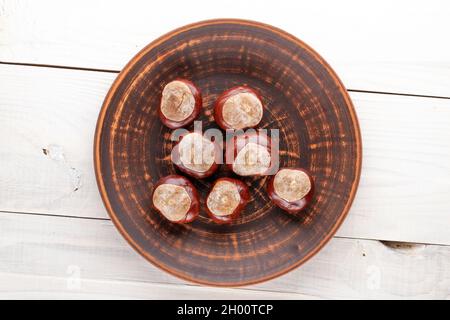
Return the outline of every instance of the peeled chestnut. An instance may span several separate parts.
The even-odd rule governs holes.
[[[191,81],[183,79],[177,79],[165,85],[165,86],[162,92],[161,101],[159,111],[159,115],[163,124],[172,129],[180,128],[189,124],[197,118],[201,110],[202,104],[202,98],[200,92]]]
[[[269,197],[276,206],[290,213],[295,213],[303,209],[311,202],[314,191],[314,182],[310,175],[306,170],[299,168],[282,168],[270,179],[267,190]]]
[[[215,104],[214,113],[214,117],[217,124],[223,129],[236,129],[234,130],[256,127],[260,122],[263,115],[263,106],[260,97],[253,89],[247,87],[237,86],[221,94]]]
[[[209,216],[216,222],[220,224],[233,222],[232,221],[237,218],[242,210],[248,202],[250,198],[247,185],[240,180],[229,178],[220,178],[215,181],[206,199],[206,210]]]
[[[179,141],[172,150],[172,161],[179,169],[181,171],[193,177],[201,179],[211,176],[218,168],[219,159],[221,159],[221,150],[218,144],[206,138],[202,134],[195,132],[191,132],[181,136]]]
[[[271,142],[269,137],[265,133],[258,131],[253,131],[249,133],[245,133],[233,136],[230,140],[226,142],[226,162],[233,172],[241,176],[257,176],[266,175],[271,169],[272,164],[271,153]]]
[[[199,203],[197,191],[193,184],[185,177],[177,175],[170,175],[160,179],[154,187],[152,197],[153,206],[160,214],[170,221],[176,223],[187,223],[192,221],[199,215]]]

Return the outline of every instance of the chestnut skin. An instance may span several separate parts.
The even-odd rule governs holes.
[[[260,122],[262,118],[263,109],[262,100],[259,94],[255,90],[245,86],[238,86],[230,89],[221,94],[216,101],[214,108],[214,117],[215,121],[223,130],[232,129],[240,129],[253,128],[257,126]],[[223,109],[225,104],[228,99],[235,95],[236,95],[241,93],[249,93],[253,95],[258,99],[261,104],[261,119],[256,123],[250,126],[246,126],[241,128],[235,128],[225,121],[223,115]]]
[[[268,195],[272,202],[277,206],[287,212],[293,214],[298,212],[304,209],[312,200],[314,193],[315,185],[314,187],[314,182],[312,178],[310,173],[306,170],[302,168],[282,168],[276,173],[278,174],[282,170],[286,169],[300,171],[304,173],[309,179],[311,187],[307,194],[302,198],[298,200],[294,201],[289,201],[279,196],[275,190],[274,183],[276,174],[271,177],[268,183],[267,190]]]
[[[262,176],[267,174],[271,171],[274,164],[271,158],[269,166],[264,172],[254,174],[242,175],[235,171],[233,165],[237,156],[242,149],[249,143],[255,143],[259,145],[265,146],[271,157],[271,139],[264,133],[260,131],[252,131],[250,132],[246,132],[242,134],[236,135],[226,142],[225,158],[227,165],[235,174],[243,176]]]
[[[163,217],[169,221],[175,223],[182,224],[191,222],[197,218],[199,214],[200,204],[199,200],[198,193],[194,185],[186,178],[182,176],[178,175],[169,175],[160,179],[154,186],[151,198],[152,198],[152,205],[154,209],[160,213],[162,217]],[[190,207],[184,218],[180,220],[176,221],[169,220],[153,203],[153,198],[155,191],[158,187],[158,186],[165,184],[169,184],[181,187],[183,187],[189,196],[191,201]]]
[[[179,128],[184,127],[192,123],[199,115],[202,108],[202,96],[200,91],[191,81],[184,79],[176,79],[166,84],[165,88],[169,84],[176,81],[182,82],[184,84],[188,87],[195,100],[194,108],[192,112],[186,119],[179,121],[172,120],[168,118],[163,114],[162,109],[162,100],[163,96],[161,91],[161,96],[159,109],[159,116],[161,120],[164,125],[171,129],[175,129]]]
[[[199,179],[207,178],[216,172],[219,167],[218,160],[222,154],[222,151],[219,145],[215,142],[210,141],[214,144],[214,161],[210,168],[205,171],[197,171],[193,169],[188,167],[180,161],[179,146],[185,136],[196,132],[188,132],[180,136],[180,140],[177,143],[173,148],[172,153],[172,161],[175,166],[182,172],[192,177]]]
[[[212,187],[207,196],[205,201],[205,205],[207,213],[211,219],[215,222],[219,224],[226,224],[230,223],[234,220],[239,217],[240,213],[247,204],[250,199],[249,191],[247,185],[243,182],[237,179],[225,177],[217,179],[213,184]],[[213,213],[209,208],[207,204],[207,201],[216,184],[222,181],[226,181],[232,183],[237,189],[239,193],[240,197],[240,202],[234,210],[230,215],[223,216],[219,216]]]

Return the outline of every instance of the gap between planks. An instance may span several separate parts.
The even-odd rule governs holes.
[[[105,69],[89,68],[78,67],[57,65],[41,64],[30,63],[16,62],[0,61],[0,64],[6,65],[21,66],[30,67],[49,68],[70,70],[85,71],[92,72],[115,73],[117,74],[120,73],[120,70]],[[450,99],[450,97],[445,96],[429,95],[424,95],[411,93],[397,92],[376,91],[372,90],[355,89],[347,88],[348,92],[376,94],[392,95],[414,97],[428,98],[439,99]]]
[[[160,14],[165,8],[165,2],[141,2],[132,6],[108,2],[108,15],[102,14],[106,9],[103,2],[94,1],[87,10],[76,1],[58,2],[52,1],[0,0],[1,31],[0,36],[0,60],[4,61],[98,68],[120,70],[132,56],[152,40],[169,31],[186,24],[222,16],[260,21],[284,30],[304,41],[320,53],[338,73],[340,77],[348,87],[366,89],[383,92],[402,92],[427,95],[450,96],[449,87],[450,43],[441,39],[447,39],[449,2],[410,0],[407,7],[402,3],[384,0],[362,6],[360,1],[352,0],[341,2],[321,0],[312,2],[303,2],[282,0],[275,4],[269,0],[261,0],[256,7],[250,2],[230,0],[228,6],[222,6],[220,12],[211,7],[210,1],[203,0],[194,7],[167,15]],[[319,16],[321,23],[316,23]]]
[[[446,244],[439,244],[427,243],[413,242],[403,241],[384,239],[379,239],[364,237],[353,237],[334,235],[333,238],[355,240],[359,240],[378,241],[387,247],[394,249],[403,249],[408,247],[412,247],[424,245],[436,245],[446,247],[450,245]],[[0,213],[5,214],[12,214],[23,215],[38,216],[56,218],[63,218],[83,220],[109,221],[112,223],[111,219],[109,218],[91,217],[75,216],[56,214],[52,214],[33,212],[28,212],[8,211],[0,210]]]

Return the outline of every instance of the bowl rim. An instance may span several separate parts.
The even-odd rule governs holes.
[[[362,137],[359,123],[355,109],[346,88],[336,73],[326,61],[313,49],[303,41],[283,30],[265,23],[245,19],[223,18],[217,19],[210,19],[188,24],[173,30],[152,41],[137,53],[125,66],[120,72],[109,89],[101,107],[97,121],[94,138],[93,150],[94,164],[94,169],[98,188],[104,205],[111,220],[120,233],[133,248],[137,252],[148,261],[157,267],[178,278],[199,284],[217,287],[237,287],[261,283],[278,277],[284,275],[300,266],[317,254],[332,238],[347,216],[356,195],[360,179],[362,164]],[[145,252],[133,239],[122,226],[117,217],[110,203],[102,177],[100,155],[100,138],[102,133],[104,120],[111,99],[117,88],[133,65],[137,61],[149,51],[165,41],[176,35],[189,30],[216,24],[224,24],[245,25],[264,29],[274,33],[295,43],[299,46],[307,50],[313,56],[322,63],[332,77],[339,86],[339,90],[344,98],[348,108],[355,131],[356,158],[355,177],[347,202],[338,219],[331,229],[316,247],[310,251],[307,255],[295,263],[273,274],[255,279],[236,282],[218,282],[199,279],[169,268]]]

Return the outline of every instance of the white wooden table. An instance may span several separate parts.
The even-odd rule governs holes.
[[[105,2],[0,0],[0,298],[223,298],[293,298],[450,298],[450,4],[445,1],[375,1],[371,3],[356,1],[252,1],[228,0],[219,5],[212,1],[198,1],[184,7],[186,1]],[[258,285],[234,289],[224,289],[196,286],[177,279],[155,268],[135,253],[114,228],[100,200],[93,173],[92,146],[95,123],[103,98],[118,72],[139,49],[158,36],[186,23],[217,17],[247,18],[275,25],[297,36],[315,48],[334,68],[349,90],[359,117],[363,138],[363,170],[357,198],[344,224],[329,244],[304,266],[280,278]]]

